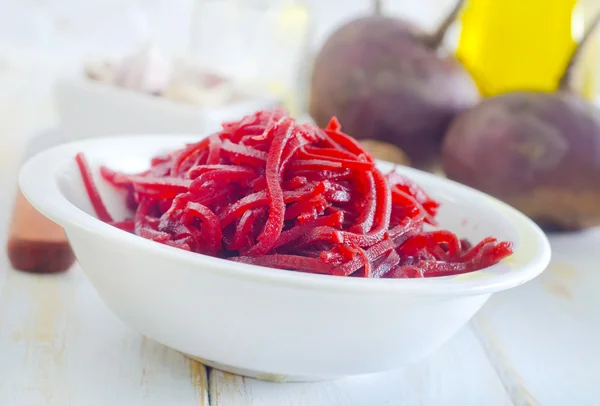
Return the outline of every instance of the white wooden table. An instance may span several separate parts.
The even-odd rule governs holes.
[[[323,383],[283,384],[262,382],[208,369],[174,351],[141,336],[124,325],[109,312],[78,267],[64,274],[48,276],[26,274],[11,270],[4,254],[0,254],[0,406],[38,406],[174,405],[343,406],[423,405],[555,405],[559,406],[600,405],[600,257],[600,229],[551,239],[554,252],[552,265],[541,277],[519,288],[494,296],[470,324],[428,359],[402,370]],[[0,141],[0,242],[4,248],[9,209],[13,200],[18,154]]]

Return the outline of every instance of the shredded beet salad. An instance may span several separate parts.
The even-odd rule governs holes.
[[[79,153],[76,158],[87,192],[99,219],[143,238],[182,249],[244,263],[312,273],[370,278],[415,278],[451,275],[475,271],[495,264],[512,253],[512,244],[489,237],[474,245],[445,230],[424,231],[424,224],[436,225],[435,216],[439,206],[425,191],[406,177],[394,172],[385,174],[376,168],[373,158],[352,138],[341,131],[340,123],[334,117],[324,130],[311,124],[298,124],[283,109],[260,111],[238,121],[225,123],[219,132],[167,155],[153,157],[149,170],[135,175],[116,172],[101,166],[101,177],[115,187],[123,190],[127,205],[135,213],[130,220],[114,221],[101,200],[85,156]]]

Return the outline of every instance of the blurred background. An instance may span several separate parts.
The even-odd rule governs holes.
[[[0,163],[0,185],[16,185],[16,173],[27,139],[46,129],[57,125],[60,120],[52,95],[53,84],[57,78],[82,76],[85,64],[89,61],[124,57],[137,51],[150,41],[157,47],[165,60],[186,55],[191,51],[208,52],[201,44],[208,38],[208,45],[218,44],[216,37],[221,36],[220,41],[224,42],[223,20],[210,15],[211,0],[28,0],[19,1],[0,0]],[[284,0],[240,0],[239,4],[260,8],[290,4],[298,6],[299,10],[278,15],[274,20],[288,27],[298,26],[300,37],[290,42],[297,47],[302,59],[314,54],[333,30],[353,18],[370,12],[374,4],[369,0],[354,0],[289,2]],[[389,0],[385,2],[386,12],[404,16],[425,27],[432,28],[453,4],[453,0]],[[0,220],[6,220],[12,199],[3,198],[0,202]],[[260,26],[259,22],[251,22],[245,29]],[[237,40],[240,31],[234,28],[232,36]],[[307,50],[302,49],[304,40],[307,44]]]
[[[2,139],[16,134],[20,137],[57,123],[51,96],[51,85],[56,78],[63,76],[80,76],[86,61],[93,59],[122,57],[135,51],[149,41],[154,41],[167,58],[186,54],[189,50],[192,20],[199,17],[193,13],[205,0],[60,0],[24,1],[0,0],[0,132]],[[344,22],[369,11],[373,1],[365,0],[324,1],[309,0],[301,3],[309,10],[311,21],[309,42],[311,51],[317,50],[329,33]],[[404,15],[426,26],[433,27],[453,0],[431,0],[416,2],[409,0],[388,0],[385,6],[392,12]],[[281,0],[242,0],[247,5],[266,3],[271,4],[286,3]],[[220,35],[218,21],[212,21],[209,30],[214,30],[214,35]],[[3,160],[14,155],[14,150],[5,157],[6,150],[0,152]]]
[[[307,117],[313,60],[330,35],[338,28],[358,17],[372,14],[378,3],[384,15],[403,18],[425,31],[433,32],[457,4],[455,0],[182,0],[0,0],[0,185],[4,189],[0,205],[0,224],[8,224],[19,163],[27,156],[47,146],[77,138],[132,132],[204,132],[213,130],[221,121],[281,103],[297,117]],[[472,0],[463,5],[463,12],[443,37],[443,52],[456,53],[457,59],[465,65],[483,96],[492,96],[509,90],[531,88],[553,91],[572,51],[600,7],[600,0]],[[597,82],[599,43],[594,36],[588,43],[578,64],[574,81],[577,92],[594,103],[599,87]]]
[[[189,49],[195,8],[207,1],[199,0],[63,0],[22,1],[0,0],[0,107],[2,114],[2,135],[17,132],[28,132],[53,123],[54,117],[50,94],[50,86],[54,79],[62,75],[80,75],[85,62],[91,59],[123,56],[132,53],[149,40],[157,44],[167,58],[186,54]],[[365,14],[372,9],[372,0],[346,0],[332,1],[308,0],[301,3],[309,10],[312,26],[310,30],[310,49],[315,52],[332,30],[354,17]],[[433,27],[452,4],[454,0],[427,0],[416,2],[409,0],[389,0],[384,3],[390,13],[403,15],[426,27]],[[282,0],[243,0],[239,3],[254,4],[265,3],[269,4],[286,3]],[[215,30],[214,35],[221,35],[218,21],[213,21],[208,29]]]

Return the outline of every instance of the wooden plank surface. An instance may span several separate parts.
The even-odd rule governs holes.
[[[77,405],[88,406],[125,405],[129,406],[208,405],[206,370],[201,364],[189,361],[179,353],[143,337],[129,329],[113,316],[100,300],[79,269],[75,269],[61,275],[42,276],[9,271],[0,303],[0,405],[21,406],[60,406]]]
[[[18,139],[9,133],[0,139],[0,224],[2,251],[0,255],[0,406],[91,406],[124,405],[129,406],[208,405],[208,390],[206,369],[201,364],[189,361],[179,353],[143,337],[122,324],[104,305],[77,265],[64,275],[32,275],[11,270],[4,250],[9,219],[17,185],[16,178],[24,144],[24,139]]]
[[[0,405],[20,406],[55,405],[209,405],[209,390],[212,405],[246,406],[347,405],[353,406],[406,405],[583,405],[600,406],[600,229],[580,233],[552,237],[553,264],[540,278],[519,288],[494,296],[468,327],[427,360],[403,370],[324,383],[280,384],[241,378],[213,370],[208,380],[204,366],[190,362],[178,353],[143,337],[126,327],[110,313],[77,267],[68,273],[54,276],[37,276],[10,271],[6,255],[0,255]],[[18,155],[0,147],[0,230],[5,231],[14,194]],[[3,231],[0,241],[5,247],[5,235]]]
[[[243,378],[216,370],[210,371],[210,395],[213,406],[240,406],[244,405],[265,406],[285,405],[290,406],[373,406],[396,405],[442,405],[481,406],[510,405],[511,401],[481,345],[468,325],[437,352],[422,362],[400,370],[321,383],[295,383],[286,384],[266,382]]]
[[[355,378],[322,384],[281,385],[240,378],[218,371],[211,371],[210,390],[214,404],[230,406],[249,405],[374,405],[402,404],[409,405],[478,405],[501,404],[559,406],[567,405],[600,406],[600,228],[579,233],[551,236],[553,259],[551,266],[537,279],[519,288],[495,295],[475,318],[470,327],[464,330],[429,359],[413,367],[370,377]]]
[[[554,406],[572,405],[583,406],[600,406],[600,228],[584,232],[551,237],[553,252],[552,264],[539,278],[519,288],[494,296],[476,317],[474,325],[491,359],[508,389],[515,404]]]
[[[600,270],[600,229],[552,238],[554,252],[552,265],[540,278],[522,287],[494,296],[474,320],[473,329],[467,328],[426,361],[399,371],[323,383],[295,384],[268,383],[233,376],[213,370],[210,377],[210,393],[213,405],[364,405],[373,406],[399,403],[408,405],[469,404],[586,405],[600,405]],[[110,314],[78,268],[62,275],[50,276],[31,275],[8,270],[6,258],[2,257],[1,269],[4,288],[0,292],[0,405],[161,405],[166,404],[189,405],[208,404],[207,377],[203,366],[189,362],[181,355],[130,330]]]

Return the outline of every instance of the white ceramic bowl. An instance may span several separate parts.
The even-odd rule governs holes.
[[[236,119],[262,109],[271,109],[282,104],[278,98],[265,94],[215,107],[199,107],[106,84],[83,78],[60,78],[54,84],[53,93],[61,123],[61,129],[67,133],[74,139],[97,137],[104,137],[108,135],[133,134],[145,134],[149,132],[169,134],[190,132],[197,133],[208,133],[219,130],[222,122]]]
[[[57,147],[35,156],[21,169],[20,182],[24,194],[38,210],[64,227],[81,266],[109,308],[124,322],[150,338],[221,369],[270,380],[317,380],[388,370],[420,359],[438,348],[458,331],[480,308],[493,293],[517,286],[535,277],[544,270],[550,259],[549,243],[540,229],[524,215],[488,196],[443,178],[408,168],[397,168],[400,172],[410,176],[443,204],[438,217],[442,226],[474,241],[490,235],[515,242],[516,254],[499,264],[478,272],[452,277],[404,280],[368,280],[309,274],[248,265],[188,252],[159,244],[119,230],[95,219],[74,160],[75,153],[84,152],[95,169],[102,163],[119,170],[137,172],[147,168],[151,156],[180,147],[199,136],[134,136],[82,141]],[[109,209],[117,219],[128,215],[121,195],[99,180],[99,187]],[[381,169],[388,171],[393,165],[380,162]]]

